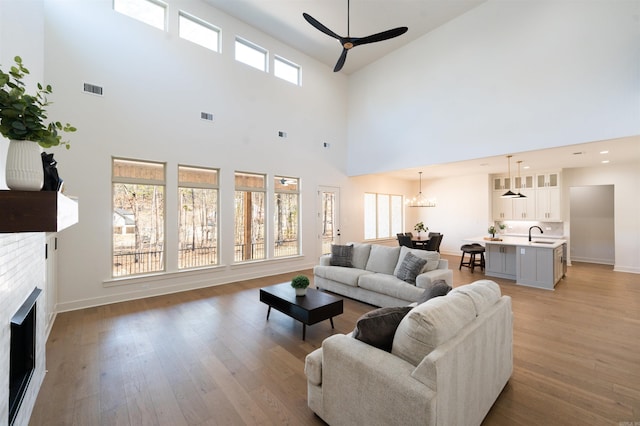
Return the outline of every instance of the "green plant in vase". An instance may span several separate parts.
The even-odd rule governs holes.
[[[23,79],[30,72],[23,64],[20,56],[16,56],[14,60],[16,65],[11,67],[7,74],[0,68],[0,133],[9,140],[22,140],[34,142],[45,148],[62,145],[69,149],[70,145],[69,141],[63,140],[60,132],[74,132],[78,130],[69,123],[63,124],[56,121],[48,122],[46,107],[51,104],[46,96],[52,93],[51,85],[44,86],[38,82],[35,94],[26,94],[26,85]]]
[[[307,287],[310,285],[310,281],[308,277],[304,275],[298,275],[293,278],[291,282],[291,286],[296,290],[296,296],[305,296]]]
[[[44,181],[42,147],[46,148],[63,145],[69,150],[70,142],[62,139],[62,132],[75,132],[76,128],[69,123],[63,124],[57,121],[48,121],[46,108],[50,103],[46,96],[52,93],[52,87],[48,85],[37,84],[37,89],[34,94],[28,94],[26,90],[26,84],[23,80],[30,71],[23,65],[21,57],[14,57],[15,64],[7,73],[0,69],[0,134],[10,140],[5,169],[7,186],[11,189],[18,190],[39,191],[42,187]]]
[[[414,229],[417,233],[418,231],[418,237],[420,237],[420,232],[428,232],[428,227],[424,225],[425,224],[421,221],[414,226]]]

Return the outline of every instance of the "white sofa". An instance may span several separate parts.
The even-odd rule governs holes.
[[[494,281],[483,280],[455,288],[445,296],[433,298],[415,307],[402,318],[393,336],[392,352],[387,352],[356,339],[350,335],[334,335],[324,340],[322,347],[306,356],[305,371],[308,382],[308,407],[330,425],[426,425],[455,426],[480,425],[512,374],[513,364],[513,319],[510,297],[501,295],[499,286]]]
[[[331,254],[321,256],[319,264],[314,267],[314,283],[317,289],[326,290],[374,305],[383,307],[394,306],[403,306],[418,300],[425,290],[436,280],[444,280],[449,286],[453,286],[453,272],[448,267],[448,259],[440,259],[440,253],[398,246],[393,247],[374,244],[358,243],[351,243],[353,247],[352,267],[334,266],[330,265]],[[427,262],[421,274],[417,275],[415,285],[404,281],[395,276],[407,253],[411,253],[419,257],[426,258]]]

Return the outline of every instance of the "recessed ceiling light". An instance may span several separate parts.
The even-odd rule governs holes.
[[[529,166],[523,166],[524,169],[528,169],[531,167]]]
[[[604,160],[600,162],[603,164],[608,164],[609,162],[609,160]]]
[[[600,154],[607,154],[610,152],[607,150],[602,150],[604,151],[600,151]]]

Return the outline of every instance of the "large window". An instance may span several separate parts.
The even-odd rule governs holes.
[[[299,179],[280,176],[274,176],[274,194],[275,198],[274,207],[274,257],[290,256],[299,254]]]
[[[267,71],[267,50],[256,45],[246,40],[240,38],[236,38],[235,45],[235,59],[238,61],[246,64],[262,71]]]
[[[162,30],[166,30],[166,15],[167,5],[162,2],[154,0],[114,0],[113,6],[115,11],[116,11]]]
[[[365,229],[364,236],[366,240],[389,238],[402,231],[403,227],[403,218],[402,196],[396,195],[369,193],[365,193],[364,200],[364,219]]]
[[[296,85],[301,85],[300,70],[300,66],[297,65],[279,56],[274,56],[274,75],[277,77],[287,81]]]
[[[179,16],[179,36],[182,38],[202,46],[216,52],[220,51],[220,29],[202,20],[184,13],[180,11]]]
[[[179,222],[178,268],[181,269],[214,265],[218,263],[218,170],[185,166],[178,166]]]
[[[164,270],[165,165],[161,163],[121,159],[114,158],[112,164],[113,222],[113,263],[112,272],[114,277],[120,277],[155,272]]]
[[[266,175],[240,172],[235,172],[235,213],[234,228],[235,250],[234,260],[237,262],[250,260],[265,259],[265,211]]]

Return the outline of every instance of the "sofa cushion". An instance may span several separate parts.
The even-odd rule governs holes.
[[[408,305],[400,307],[386,307],[380,308],[367,312],[358,319],[353,333],[353,337],[370,345],[385,351],[390,352],[392,347],[393,338],[396,330],[400,322],[411,309]]]
[[[479,315],[495,304],[501,298],[501,291],[499,285],[493,281],[489,280],[479,280],[470,284],[457,287],[452,292],[465,294],[470,297],[474,305],[476,311],[476,315]]]
[[[461,293],[451,293],[446,296],[433,298],[413,308],[401,321],[394,336],[391,353],[416,366],[434,349],[454,336],[466,325],[475,319],[476,315],[473,303],[469,297]]]
[[[354,268],[362,269],[366,269],[366,265],[369,257],[371,248],[371,244],[363,243],[348,243],[353,245],[353,251],[352,264]]]
[[[331,252],[330,265],[333,266],[352,267],[353,245],[331,245]]]
[[[349,268],[334,266],[328,266],[316,265],[313,270],[315,276],[354,287],[358,287],[359,278],[363,275],[376,275],[372,272],[354,268]]]
[[[393,247],[378,245],[372,245],[369,257],[365,269],[369,271],[385,274],[393,275],[397,264],[400,251],[400,247]]]
[[[358,282],[358,287],[378,293],[406,301],[409,303],[417,300],[423,292],[424,290],[399,279],[393,275],[374,273],[364,275],[360,275]]]
[[[427,262],[427,260],[416,256],[411,253],[407,253],[404,257],[399,267],[397,268],[396,277],[402,280],[411,284],[415,284],[416,277],[422,270],[422,269]]]
[[[421,304],[434,297],[438,297],[447,295],[452,289],[444,280],[436,280],[426,289],[424,291],[420,298],[417,300],[417,304]]]
[[[399,269],[403,261],[406,254],[410,253],[420,258],[428,260],[424,266],[421,272],[425,272],[437,269],[439,264],[440,256],[438,252],[433,251],[429,251],[418,249],[413,249],[403,246],[402,246],[399,254],[398,261],[396,267],[394,271],[394,275],[397,275]]]

